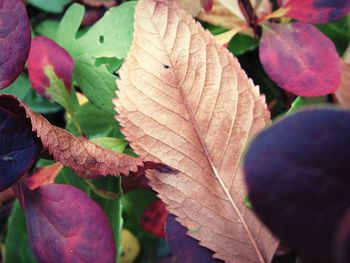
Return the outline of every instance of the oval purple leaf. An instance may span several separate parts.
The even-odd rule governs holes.
[[[344,110],[322,109],[301,112],[286,118],[278,122],[262,133],[253,141],[246,154],[244,168],[250,200],[255,211],[262,220],[276,236],[303,255],[327,261],[332,257],[332,244],[336,229],[344,213],[350,206],[350,168],[349,164],[350,148],[350,112]]]
[[[19,115],[17,115],[12,112],[11,105],[3,101],[0,108],[0,186],[0,192],[13,184],[23,175],[28,171],[37,159],[41,149],[41,144],[36,136],[32,131],[30,123],[24,119]]]
[[[314,96],[321,96],[332,93],[339,87],[341,76],[341,68],[340,59],[332,42],[312,25],[300,23],[292,23],[290,24],[269,24],[264,27],[262,38],[260,44],[260,60],[265,70],[271,79],[284,89],[297,95],[309,97]]]
[[[198,241],[194,239],[186,234],[187,229],[175,220],[176,216],[169,214],[166,221],[165,227],[166,239],[171,248],[172,252],[177,258],[178,262],[185,263],[199,263],[197,262],[206,263],[219,263],[224,261],[212,258],[214,252],[204,247],[199,245]]]
[[[72,83],[74,64],[73,60],[66,50],[61,47],[54,41],[46,37],[38,36],[33,39],[28,59],[28,68],[29,78],[33,88],[42,96],[49,97],[45,90],[50,87],[50,81],[45,71],[50,67],[58,78],[62,80],[67,90],[70,91]]]
[[[334,254],[335,262],[340,263],[346,263],[350,262],[350,208],[343,217],[340,224],[339,225],[335,236],[334,243]]]
[[[25,190],[25,211],[29,234],[29,240],[33,251],[36,258],[39,263],[69,263],[73,262],[80,263],[95,262],[114,263],[115,259],[115,246],[112,229],[107,218],[100,207],[94,202],[83,192],[69,185],[50,184],[40,187],[33,191]]]
[[[27,12],[22,0],[0,0],[0,51],[0,90],[10,85],[16,79],[23,69],[25,63],[30,49],[31,34]]]
[[[286,16],[290,17],[303,22],[314,24],[322,24],[337,20],[347,15],[350,11],[350,0],[291,0],[287,1],[279,0],[279,5],[284,7],[284,8],[288,9]]]

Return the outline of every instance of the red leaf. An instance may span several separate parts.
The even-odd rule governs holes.
[[[337,89],[340,83],[341,75],[340,59],[332,42],[312,25],[300,23],[292,23],[290,24],[269,24],[264,28],[262,38],[260,44],[260,59],[266,72],[273,81],[286,90],[300,96],[321,96],[332,93]]]
[[[29,21],[25,6],[21,0],[0,0],[0,25],[1,29],[0,34],[0,51],[1,49],[0,58],[0,90],[10,85],[18,76],[21,72],[23,68],[29,52],[31,38],[31,34],[29,25]]]
[[[107,218],[100,207],[94,202],[83,192],[69,185],[63,185],[51,184],[39,188],[34,191],[25,190],[25,211],[29,234],[29,240],[33,251],[39,263],[58,262],[62,263],[81,262],[92,262],[115,263],[115,246],[112,229]]]
[[[31,190],[34,190],[39,187],[45,185],[54,183],[55,179],[63,168],[63,165],[59,162],[43,167],[38,168],[31,176],[26,178],[25,183],[27,187]]]
[[[33,39],[28,59],[28,70],[30,81],[34,89],[41,95],[47,97],[51,97],[47,94],[46,90],[50,85],[50,81],[45,72],[48,67],[51,67],[57,77],[63,81],[66,88],[69,92],[71,89],[74,66],[73,60],[69,54],[61,47],[57,43],[50,39],[42,36],[39,36]]]
[[[141,226],[144,230],[153,234],[159,237],[164,238],[165,236],[164,229],[165,223],[168,213],[165,207],[165,204],[160,200],[156,200],[147,207],[144,211],[141,221]]]
[[[279,5],[282,6],[288,10],[286,16],[296,19],[303,22],[317,24],[322,24],[337,20],[347,15],[350,11],[350,0],[279,0]]]

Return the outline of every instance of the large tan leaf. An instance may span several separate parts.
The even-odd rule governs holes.
[[[216,252],[215,256],[228,262],[270,262],[278,243],[251,211],[243,205],[246,189],[240,166],[240,159],[244,149],[252,135],[269,123],[269,115],[264,98],[259,95],[259,90],[247,77],[235,58],[224,48],[215,43],[214,38],[180,8],[174,0],[139,0],[135,16],[135,28],[132,46],[120,72],[118,99],[114,101],[118,113],[117,118],[124,127],[123,131],[137,153],[145,160],[160,161],[178,170],[179,174],[171,175],[152,172],[147,174],[153,188],[167,205],[168,210],[177,216],[179,221],[188,228],[195,230],[187,233],[199,240],[200,244],[209,248]]]
[[[343,107],[350,107],[350,64],[348,64],[343,61],[341,62],[342,66],[342,74],[341,81],[340,85],[338,89],[335,93],[335,96],[336,98]]]

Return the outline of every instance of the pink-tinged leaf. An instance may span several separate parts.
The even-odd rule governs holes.
[[[43,167],[38,168],[31,176],[26,178],[25,183],[27,187],[31,190],[34,190],[39,187],[45,185],[54,183],[55,179],[63,168],[63,165],[59,162]]]
[[[29,78],[32,85],[35,90],[41,95],[46,97],[50,97],[47,93],[46,89],[50,87],[50,82],[49,78],[46,73],[47,68],[51,68],[57,77],[62,80],[67,90],[70,91],[71,89],[74,66],[73,60],[69,54],[61,47],[57,43],[50,39],[42,36],[38,36],[32,40],[31,48],[28,59],[28,68]]]
[[[10,85],[18,76],[22,70],[26,61],[30,47],[31,35],[28,16],[22,0],[0,0],[0,51],[0,90]]]
[[[341,18],[346,15],[350,12],[350,0],[278,0],[279,6],[286,8],[287,10],[286,16],[296,19],[303,22],[317,24],[322,24],[337,20]]]
[[[201,2],[202,6],[205,11],[211,11],[211,10],[213,7],[213,0],[201,0]]]
[[[268,24],[264,27],[262,38],[260,44],[260,60],[265,70],[271,79],[284,89],[297,95],[309,97],[314,96],[321,96],[335,92],[339,85],[341,77],[341,70],[340,59],[332,42],[312,25],[301,23],[292,23],[290,24]]]
[[[144,210],[141,220],[141,226],[144,230],[157,236],[163,238],[165,237],[164,229],[165,223],[168,213],[166,209],[165,205],[161,200],[157,200],[153,202]]]
[[[107,218],[100,207],[94,202],[83,192],[69,185],[50,184],[39,188],[33,191],[25,190],[25,210],[30,242],[34,254],[39,263],[50,263],[54,262],[67,263],[86,263],[88,262],[115,263],[115,244],[112,229]]]

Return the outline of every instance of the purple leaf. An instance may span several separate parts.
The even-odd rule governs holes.
[[[23,175],[29,170],[36,160],[42,147],[37,137],[33,134],[30,123],[19,116],[20,114],[14,114],[11,105],[6,102],[2,97],[0,100],[1,107],[0,108],[0,184],[0,192],[13,184]],[[26,114],[23,110],[22,114]]]
[[[290,0],[282,1],[284,0],[279,0],[279,5],[282,6],[288,10],[286,16],[296,19],[303,22],[317,24],[322,24],[337,20],[347,15],[350,11],[350,0]]]
[[[341,69],[340,60],[335,47],[331,40],[330,40],[313,26],[301,23],[281,24],[274,24],[270,23],[265,26],[260,44],[260,59],[265,70],[271,79],[284,89],[297,95],[309,97],[314,96],[321,96],[332,93],[339,87],[341,76]]]
[[[22,0],[0,0],[0,77],[0,90],[10,85],[18,76],[22,70],[26,61],[30,47],[31,35],[28,16]]]
[[[350,262],[350,209],[348,209],[345,215],[342,219],[341,222],[338,227],[335,237],[334,248],[335,252],[334,250],[335,261],[341,263],[346,263]]]
[[[28,59],[28,70],[30,81],[34,89],[40,94],[46,97],[50,97],[47,93],[46,89],[50,87],[50,81],[47,75],[46,70],[50,67],[55,74],[55,75],[64,82],[65,87],[69,92],[71,89],[74,66],[73,60],[66,50],[65,50],[52,40],[43,36],[39,36],[33,39]]]
[[[256,213],[275,235],[301,254],[327,261],[332,257],[332,241],[339,222],[346,210],[350,208],[350,168],[349,164],[350,148],[350,112],[344,110],[324,109],[309,110],[290,116],[275,124],[259,135],[252,143],[245,157],[244,169],[249,193],[249,198]]]
[[[175,220],[176,216],[169,214],[167,218],[165,227],[166,239],[171,248],[172,252],[177,258],[178,262],[185,263],[199,263],[197,262],[206,263],[219,263],[223,261],[216,259],[213,258],[213,252],[207,248],[199,245],[198,241],[194,239],[186,234],[187,229]],[[194,229],[188,231],[196,231]]]
[[[110,263],[114,263],[115,259],[115,246],[112,229],[102,209],[83,192],[69,185],[50,184],[40,187],[33,191],[25,190],[25,211],[29,234],[29,240],[33,251],[39,263],[69,263],[73,262],[80,263],[97,262]]]

